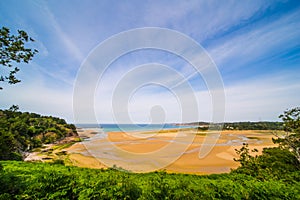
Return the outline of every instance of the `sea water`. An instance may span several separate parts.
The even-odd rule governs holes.
[[[183,128],[188,128],[191,126],[181,126],[173,124],[76,124],[76,127],[80,128],[89,129],[100,129],[105,132],[117,132],[124,131],[122,132],[141,131],[162,130],[170,129]]]

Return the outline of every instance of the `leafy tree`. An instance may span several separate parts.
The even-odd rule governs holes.
[[[278,116],[283,120],[283,122],[285,133],[284,135],[274,134],[279,137],[273,140],[274,143],[278,143],[280,145],[278,147],[268,148],[264,148],[262,154],[259,156],[252,156],[248,147],[248,144],[244,144],[242,148],[238,150],[236,148],[236,153],[240,156],[234,161],[240,162],[241,166],[235,170],[233,170],[233,173],[237,173],[250,175],[257,178],[261,180],[266,180],[270,178],[279,179],[294,179],[289,177],[294,175],[299,176],[300,162],[299,152],[300,144],[300,107],[285,111],[282,115]],[[258,150],[254,150],[255,153]]]
[[[298,165],[300,168],[300,107],[296,107],[285,111],[285,112],[278,117],[283,120],[284,124],[284,129],[285,133],[284,135],[274,134],[278,137],[277,139],[273,139],[274,143],[278,143],[282,149],[284,149],[288,150],[295,156],[298,161]]]
[[[19,110],[19,106],[17,105],[13,105],[7,110],[14,112],[18,111]]]
[[[234,160],[241,163],[241,166],[235,170],[231,171],[234,173],[250,175],[260,180],[269,180],[270,178],[275,179],[285,179],[294,173],[298,173],[297,163],[297,159],[288,150],[282,149],[278,147],[268,148],[264,148],[262,154],[258,156],[251,156],[250,151],[247,145],[244,145],[240,150],[236,150],[240,157]]]
[[[236,153],[238,154],[239,158],[234,158],[234,161],[239,162],[240,162],[241,166],[245,166],[250,164],[251,163],[255,163],[255,161],[257,157],[257,156],[255,157],[250,155],[250,151],[248,147],[248,144],[247,143],[243,143],[243,144],[242,148],[238,150],[239,149],[235,149]],[[258,150],[256,149],[251,150],[252,154],[254,152],[258,152]]]
[[[6,82],[9,84],[15,84],[19,82],[20,82],[20,80],[16,78],[16,73],[20,70],[17,66],[12,66],[16,63],[29,63],[29,62],[34,56],[38,51],[39,50],[28,48],[27,49],[24,45],[30,42],[35,42],[33,41],[35,40],[28,36],[26,32],[22,30],[18,30],[18,34],[17,35],[13,35],[11,34],[9,29],[3,26],[0,30],[0,65],[2,65],[2,67],[7,67],[11,69],[7,75],[1,74],[0,75],[0,82]],[[4,89],[1,86],[0,89]]]
[[[73,125],[67,124],[65,120],[58,118],[54,117],[42,116],[37,114],[25,112],[24,113],[16,111],[17,107],[15,106],[10,109],[6,110],[0,110],[0,160],[20,160],[26,155],[26,151],[33,149],[31,148],[40,147],[42,144],[51,143],[68,136],[76,135],[76,127]]]

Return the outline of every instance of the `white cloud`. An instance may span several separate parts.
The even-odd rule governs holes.
[[[50,76],[48,72],[44,68],[44,72],[41,72],[42,67],[35,63],[36,62],[31,62],[29,67],[25,65],[21,66],[21,71],[16,75],[21,81],[20,83],[13,85],[5,85],[3,90],[0,91],[1,107],[2,109],[6,109],[13,105],[18,105],[22,111],[35,112],[44,115],[50,115],[60,117],[65,119],[69,122],[73,122],[72,99],[72,87],[68,84],[62,84],[57,79],[56,75]]]
[[[50,115],[60,117],[65,119],[69,122],[73,122],[72,109],[72,89],[66,90],[59,90],[51,89],[46,86],[41,82],[36,81],[32,83],[20,84],[8,87],[5,87],[3,91],[2,90],[0,94],[1,102],[1,108],[6,109],[13,105],[19,105],[20,109],[24,111],[34,112],[39,113],[43,115]]]
[[[299,27],[299,11],[285,14],[278,20],[265,23],[256,23],[235,33],[223,37],[219,36],[235,28],[267,10],[273,2],[253,1],[240,2],[234,1],[223,2],[217,1],[181,1],[173,3],[167,2],[151,2],[143,6],[139,5],[141,9],[131,8],[132,13],[128,11],[127,3],[103,7],[99,6],[92,9],[92,14],[87,11],[82,15],[74,16],[71,21],[64,18],[59,18],[63,12],[56,12],[49,2],[35,2],[37,11],[31,15],[37,18],[34,23],[39,24],[38,28],[45,28],[42,31],[35,33],[36,29],[29,30],[43,40],[37,43],[43,57],[50,60],[38,59],[31,69],[25,70],[23,76],[20,72],[23,83],[7,88],[0,92],[1,104],[4,108],[14,104],[19,104],[22,109],[47,114],[58,115],[72,121],[72,87],[74,80],[74,75],[84,57],[84,53],[91,49],[93,45],[114,33],[132,28],[146,26],[159,26],[171,28],[184,33],[196,39],[201,42],[218,38],[214,43],[210,43],[209,52],[226,73],[231,70],[258,61],[262,58],[271,59],[270,55],[286,50],[298,44],[300,31],[294,27]],[[277,115],[285,109],[296,105],[299,101],[299,85],[296,81],[300,77],[291,77],[291,71],[281,74],[276,74],[272,77],[259,77],[255,79],[248,78],[245,82],[237,76],[235,85],[227,84],[226,90],[227,100],[226,120],[230,121],[251,120],[276,120]],[[190,66],[183,62],[179,62],[171,56],[169,60],[162,56],[152,57],[148,60],[141,55],[133,60],[124,60],[120,62],[102,78],[95,99],[95,108],[100,120],[106,122],[113,122],[112,109],[112,94],[118,82],[127,71],[136,65],[145,64],[153,58],[158,58],[158,62],[175,68],[186,77],[196,72]],[[165,109],[167,121],[172,122],[180,120],[182,108],[191,113],[195,110],[195,106],[181,108],[178,101],[167,91],[162,91],[156,88],[149,88],[144,90],[139,90],[129,103],[129,108],[133,119],[143,122],[149,121],[151,108],[156,105],[160,105]],[[187,116],[186,121],[211,120],[212,106],[210,93],[197,90],[196,94],[199,107],[198,117]],[[149,79],[163,82],[166,86],[171,87],[178,82],[178,77],[169,74],[149,71],[146,75],[138,76],[124,84],[130,87],[145,80],[145,76]],[[189,102],[189,96],[184,94],[189,92],[186,88],[181,87],[182,101]],[[90,19],[95,14],[92,25],[86,24]],[[67,52],[56,58],[60,50]],[[94,5],[88,3],[83,5],[87,7]],[[161,42],[170,38],[159,38]],[[63,5],[55,9],[64,9]],[[55,41],[51,44],[44,41]],[[75,43],[79,39],[83,41]],[[80,96],[84,100],[86,96]],[[97,15],[97,11],[102,13]]]
[[[300,30],[294,28],[300,25],[299,19],[300,15],[298,12],[294,12],[278,20],[251,30],[240,34],[222,41],[218,41],[217,45],[209,48],[208,50],[210,54],[218,65],[224,66],[226,62],[230,62],[231,66],[226,65],[227,70],[238,67],[265,57],[268,55],[268,59],[270,59],[271,55],[285,50],[297,44],[295,42],[299,41]]]
[[[291,71],[289,75],[276,74],[262,79],[253,80],[252,82],[242,82],[238,85],[226,88],[227,101],[227,105],[226,110],[227,110],[226,121],[232,121],[249,120],[253,121],[264,120],[278,120],[278,115],[287,109],[292,107],[299,106],[300,92],[300,85],[293,76],[295,75]],[[298,75],[298,79],[300,78]]]
[[[51,11],[46,2],[40,2],[37,4],[43,13],[44,13],[45,17],[43,18],[45,23],[49,26],[54,29],[58,37],[62,42],[66,48],[73,58],[77,59],[80,63],[84,58],[84,57],[79,49],[71,39],[70,40],[71,37],[66,34],[61,27],[58,22],[55,16]]]
[[[220,32],[226,31],[232,27],[249,20],[253,15],[261,13],[272,6],[272,2],[260,1],[230,1],[222,2],[215,0],[211,1],[180,1],[171,3],[167,1],[162,1],[158,3],[149,3],[146,7],[146,11],[142,10],[141,12],[145,12],[143,17],[145,26],[155,26],[170,27],[196,38],[201,42],[207,39],[214,37],[214,35]]]
[[[295,106],[299,103],[300,95],[300,87],[296,79],[294,72],[289,72],[284,75],[280,74],[272,74],[267,77],[262,77],[255,79],[247,80],[236,85],[225,88],[226,100],[226,116],[225,121],[248,121],[271,120],[278,120],[278,115],[288,108]],[[162,107],[165,113],[167,122],[177,122],[182,120],[187,121],[212,121],[212,100],[209,91],[200,91],[194,92],[197,100],[198,108],[198,114],[196,118],[191,115],[182,119],[182,112],[190,112],[197,109],[197,106],[191,104],[187,107],[181,107],[183,101],[187,102],[192,97],[187,94],[183,95],[178,99],[166,90],[159,92],[149,92],[146,87],[135,93],[131,100],[123,110],[114,110],[117,112],[127,112],[127,107],[130,115],[135,122],[149,122],[152,108],[158,105]],[[113,118],[112,97],[109,93],[102,93],[98,91],[96,103],[96,112],[98,115],[98,120],[102,122],[114,122]],[[114,92],[112,88],[111,93]]]

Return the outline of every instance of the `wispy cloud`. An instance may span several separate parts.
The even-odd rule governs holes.
[[[192,37],[196,37],[201,43],[207,39],[210,39],[221,33],[223,33],[236,26],[249,20],[255,15],[263,12],[267,9],[272,6],[272,2],[254,1],[227,1],[226,3],[222,3],[212,0],[214,1],[182,1],[170,4],[168,1],[159,1],[161,2],[147,5],[145,10],[140,10],[144,13],[143,17],[145,25],[156,26],[170,27],[182,32]]]
[[[243,66],[247,64],[254,63],[259,60],[264,59],[270,59],[272,56],[291,48],[291,47],[299,45],[300,37],[300,30],[295,28],[296,27],[300,26],[300,22],[299,21],[300,15],[298,11],[296,11],[286,16],[285,16],[278,20],[267,24],[263,24],[246,32],[242,32],[239,34],[232,37],[221,40],[213,46],[209,47],[209,51],[213,58],[220,67],[226,67],[227,70]]]
[[[292,72],[288,75],[280,76],[277,74],[271,74],[267,77],[254,79],[250,82],[245,81],[239,85],[233,85],[225,89],[226,99],[226,121],[245,121],[278,120],[278,115],[288,108],[298,105],[300,97],[300,86],[297,81],[300,77],[296,77]],[[159,93],[157,92],[153,93],[148,91],[155,85],[142,88],[136,92],[130,100],[126,102],[128,106],[128,111],[131,115],[133,121],[138,122],[149,122],[151,119],[151,111],[153,107],[160,106],[163,110],[167,122],[177,122],[182,120],[189,121],[212,121],[212,99],[209,91],[198,91],[194,92],[197,102],[197,118],[191,114],[182,119],[182,113],[187,113],[196,108],[196,106],[184,107],[180,104],[192,97],[182,95],[179,99],[173,95],[172,91],[163,90]],[[113,110],[112,103],[112,95],[98,91],[95,100],[95,107],[99,122],[114,122],[113,116],[124,110]],[[115,92],[112,89],[111,93]]]
[[[66,34],[61,27],[58,22],[56,18],[53,14],[49,7],[48,5],[47,7],[47,2],[38,2],[37,6],[38,5],[43,13],[45,14],[45,18],[44,19],[47,24],[54,29],[59,38],[66,48],[70,54],[70,56],[74,57],[76,59],[81,62],[84,58],[84,57],[79,49],[71,39],[70,40],[71,37]]]
[[[31,67],[26,68],[19,74],[23,82],[0,93],[2,107],[9,107],[11,103],[19,104],[22,109],[55,115],[55,113],[72,121],[72,89],[78,69],[90,50],[107,38],[114,34],[133,28],[148,26],[156,26],[173,29],[188,35],[204,46],[221,71],[224,80],[226,96],[226,120],[276,120],[277,115],[285,109],[298,104],[299,96],[298,76],[300,32],[298,28],[300,16],[299,7],[295,2],[282,1],[178,1],[170,3],[169,1],[137,1],[133,3],[123,2],[113,3],[109,1],[85,1],[63,2],[54,0],[50,2],[40,1],[29,1],[25,3],[18,1],[0,2],[1,18],[8,24],[16,28],[20,27],[26,29],[37,40],[36,45],[41,52],[33,61]],[[183,59],[169,53],[145,51],[143,52],[133,52],[114,62],[101,80],[95,94],[95,107],[99,120],[106,122],[112,122],[112,95],[119,81],[131,70],[140,65],[150,63],[158,63],[169,66],[181,74],[184,78],[179,78],[169,73],[161,73],[149,70],[146,75],[135,76],[124,84],[128,88],[144,80],[162,81],[169,89],[181,89],[182,100],[188,103],[189,93],[188,87],[173,88],[188,81],[195,89],[198,104],[198,117],[186,117],[189,121],[204,120],[209,121],[211,117],[211,95],[206,89],[205,82],[191,65],[187,64]],[[149,121],[152,107],[159,104],[165,111],[167,121],[171,122],[178,121],[182,110],[179,100],[167,90],[157,86],[146,86],[139,89],[128,102],[131,117],[141,122]],[[193,60],[198,63],[203,59],[198,55]],[[180,46],[179,41],[174,40],[174,46]],[[186,109],[191,112],[197,108],[191,107]],[[158,39],[162,42],[171,38]],[[131,41],[127,41],[129,46]]]
[[[70,122],[73,122],[72,107],[72,88],[61,90],[51,89],[46,86],[42,79],[38,79],[34,83],[26,82],[26,84],[21,83],[17,86],[9,86],[4,89],[1,93],[1,108],[6,109],[14,104],[19,106],[21,110],[26,111],[40,113],[44,115],[50,115],[64,118],[65,119]]]
[[[262,120],[278,120],[278,116],[285,110],[289,108],[294,107],[299,105],[300,93],[300,86],[297,80],[295,80],[292,73],[290,75],[269,77],[262,79],[255,80],[251,82],[246,82],[242,84],[233,86],[226,89],[227,99],[227,113],[226,118],[228,121],[251,120],[257,121]]]

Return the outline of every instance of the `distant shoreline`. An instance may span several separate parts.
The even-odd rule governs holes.
[[[198,131],[213,130],[270,130],[276,130],[278,131],[283,130],[283,122],[260,121],[258,122],[231,122],[217,123],[201,122],[181,123],[177,123],[155,124],[76,124],[76,128],[92,128],[96,129],[100,128],[107,132],[143,132],[163,130],[181,129],[192,128],[200,130]]]

